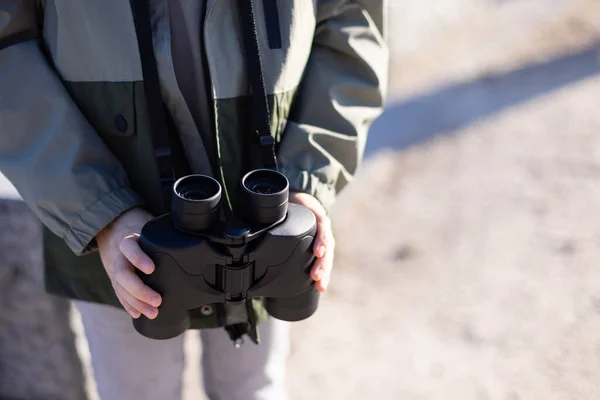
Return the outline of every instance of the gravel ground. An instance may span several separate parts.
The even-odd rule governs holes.
[[[294,399],[454,399],[458,400],[577,399],[600,399],[600,272],[595,266],[600,252],[599,201],[600,156],[598,98],[600,91],[600,69],[598,48],[600,5],[591,1],[524,2],[469,2],[464,20],[453,14],[420,42],[420,49],[396,47],[390,108],[374,126],[364,166],[351,187],[341,197],[334,215],[337,241],[337,266],[330,292],[313,318],[295,325],[289,384]]]
[[[600,118],[595,110],[600,77],[594,77],[463,129],[454,134],[402,152],[389,151],[374,158],[363,169],[357,185],[347,192],[335,215],[338,246],[337,268],[331,291],[315,317],[295,326],[295,351],[291,360],[290,383],[295,399],[325,398],[330,399],[600,399],[600,337],[600,272],[596,267],[600,246],[599,212],[595,206],[600,200],[600,187],[593,182],[600,174],[598,131]]]
[[[463,0],[392,1],[393,15],[389,23],[394,52],[389,109],[374,126],[364,165],[352,186],[343,193],[334,214],[337,243],[337,265],[331,287],[314,318],[294,325],[288,383],[293,399],[350,399],[563,400],[600,398],[600,272],[594,268],[600,252],[599,216],[600,186],[595,182],[600,176],[600,115],[597,111],[600,88],[600,68],[597,44],[600,38],[600,3],[592,0],[523,0],[519,1]],[[190,362],[185,374],[186,400],[202,398],[197,380],[198,340],[190,335],[185,339]],[[79,348],[85,358],[85,343],[80,336]]]
[[[74,343],[74,336],[69,326],[69,304],[67,300],[49,296],[44,293],[43,281],[40,222],[22,201],[14,200],[0,199],[0,286],[0,378],[0,399],[14,399],[81,400],[85,395],[80,363]],[[5,234],[13,231],[17,234]]]

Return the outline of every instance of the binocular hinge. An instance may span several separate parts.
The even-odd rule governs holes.
[[[226,301],[239,301],[245,299],[247,296],[247,292],[252,285],[254,272],[254,263],[247,263],[241,266],[226,265],[219,268],[219,282],[221,289],[226,295]]]

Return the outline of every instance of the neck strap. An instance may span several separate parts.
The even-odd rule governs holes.
[[[277,169],[277,161],[275,153],[275,140],[271,134],[270,125],[270,113],[265,86],[264,76],[261,59],[254,6],[252,0],[238,0],[240,12],[243,41],[246,59],[246,65],[248,72],[252,97],[252,113],[254,134],[256,135],[260,145],[261,151],[261,160],[263,168]]]
[[[152,139],[162,192],[162,208],[165,213],[170,207],[173,185],[177,177],[175,167],[173,149],[177,147],[173,142],[173,135],[169,134],[169,128],[167,124],[167,114],[162,100],[157,65],[154,53],[151,27],[148,0],[130,0],[138,43],[142,70],[145,95],[150,123]],[[183,156],[181,153],[176,156]]]
[[[181,149],[181,145],[175,134],[170,134],[168,117],[162,101],[157,65],[153,47],[152,30],[149,9],[149,0],[130,0],[138,43],[144,84],[145,95],[150,121],[153,145],[163,194],[163,208],[167,211],[170,205],[172,187],[177,177],[182,175],[183,168],[177,167],[185,164],[185,157]],[[277,162],[275,152],[275,142],[270,131],[270,113],[268,104],[261,58],[260,53],[254,6],[251,0],[238,0],[240,11],[243,41],[247,68],[252,96],[252,112],[253,132],[259,142],[261,151],[261,162],[263,168],[277,169]]]

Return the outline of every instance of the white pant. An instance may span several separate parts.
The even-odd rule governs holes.
[[[76,305],[80,311],[92,358],[92,364],[99,395],[102,400],[176,400],[181,398],[182,388],[182,374],[184,366],[183,336],[167,340],[154,340],[143,337],[134,330],[130,316],[122,311],[109,306],[77,301]],[[202,366],[205,390],[210,400],[287,400],[284,384],[284,372],[289,349],[289,324],[274,319],[270,319],[259,326],[261,344],[257,346],[249,340],[239,349],[235,349],[226,331],[222,328],[205,330],[200,333],[203,347]]]

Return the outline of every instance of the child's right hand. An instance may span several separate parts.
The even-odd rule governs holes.
[[[144,284],[136,274],[134,268],[137,268],[148,275],[154,271],[154,265],[152,261],[140,248],[138,242],[139,234],[145,223],[152,219],[152,215],[139,207],[125,212],[103,229],[96,237],[101,258],[105,269],[111,281],[116,294],[123,307],[134,319],[143,314],[150,319],[154,319],[158,314],[158,307],[162,301],[161,296],[156,292]]]

